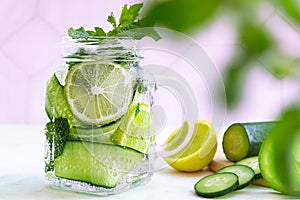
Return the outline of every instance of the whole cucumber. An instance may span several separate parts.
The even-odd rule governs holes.
[[[223,138],[222,144],[224,153],[227,159],[231,161],[236,162],[241,160],[247,157],[257,156],[259,152],[261,144],[273,128],[278,122],[272,121],[267,122],[262,122],[240,123],[235,123],[229,126],[225,132]]]

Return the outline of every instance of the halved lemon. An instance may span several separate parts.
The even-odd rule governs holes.
[[[182,149],[177,149],[183,146],[182,144],[187,136],[188,132],[188,124],[185,122],[183,126],[175,131],[169,137],[165,142],[166,146],[165,150],[168,152],[175,151],[174,155],[165,156],[164,159],[170,166],[177,170],[182,171],[191,172],[200,170],[209,164],[213,159],[217,149],[217,139],[215,131],[213,126],[211,122],[204,120],[197,120],[194,126],[193,134],[188,142],[184,145]]]

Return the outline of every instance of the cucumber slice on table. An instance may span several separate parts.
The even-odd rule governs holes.
[[[223,173],[217,173],[210,175],[207,176],[201,179],[195,184],[194,189],[197,195],[204,197],[210,198],[222,196],[227,194],[235,190],[238,186],[238,177],[236,174],[229,172],[225,172]]]
[[[255,122],[251,123],[237,123],[233,124],[225,131],[222,144],[224,153],[227,159],[234,162],[239,161],[247,157],[258,156],[261,144],[276,124],[278,122]]]
[[[230,165],[232,166],[228,166],[221,169],[216,173],[220,173],[229,172],[236,174],[238,177],[238,183],[239,183],[237,188],[236,188],[237,190],[240,189],[244,188],[249,185],[251,184],[254,179],[255,174],[254,170],[247,166],[243,165]]]
[[[258,156],[252,156],[254,157],[249,157],[242,160],[238,162],[235,163],[238,165],[244,165],[249,167],[253,169],[255,173],[254,179],[257,179],[262,178],[261,172],[259,167],[259,163]]]

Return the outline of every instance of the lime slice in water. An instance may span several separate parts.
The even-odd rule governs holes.
[[[148,153],[151,141],[151,120],[150,107],[146,104],[140,103],[136,103],[138,104],[131,105],[126,115],[122,118],[120,126],[118,128],[111,138],[112,142],[119,145],[129,147],[143,153]]]
[[[106,124],[120,118],[120,117],[126,113],[129,104],[132,98],[133,89],[132,88],[132,80],[129,72],[123,67],[115,63],[108,64],[100,62],[87,62],[85,63],[81,63],[72,67],[69,72],[66,78],[65,89],[66,96],[74,115],[80,120],[89,125],[99,125]]]

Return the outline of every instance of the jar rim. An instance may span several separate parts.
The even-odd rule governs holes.
[[[62,38],[63,42],[64,40],[71,41],[80,41],[78,42],[85,41],[89,41],[93,40],[92,41],[96,39],[97,40],[103,40],[101,39],[105,40],[107,39],[110,40],[108,39],[115,40],[135,40],[132,37],[128,36],[90,36],[86,38],[82,38],[74,39],[72,37],[68,36],[63,36]]]
[[[82,46],[82,45],[86,46],[93,45],[91,46],[98,45],[121,45],[126,43],[127,45],[132,46],[137,46],[135,45],[139,42],[138,41],[128,36],[93,36],[85,39],[85,38],[74,39],[68,36],[64,36],[61,43],[64,47],[64,45],[78,46]]]

